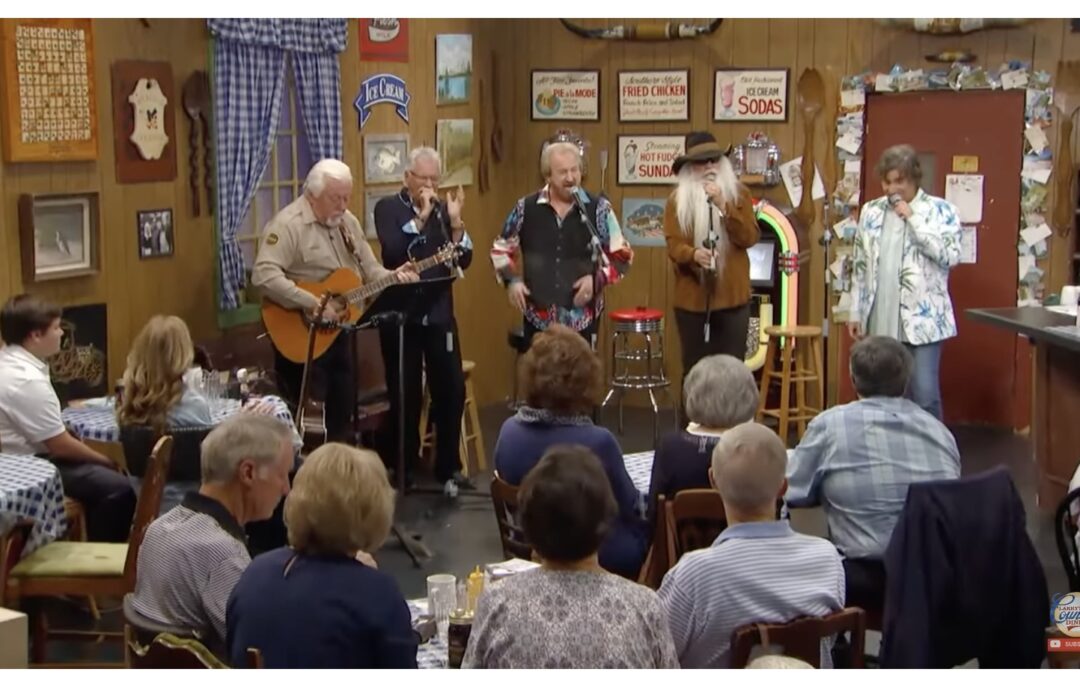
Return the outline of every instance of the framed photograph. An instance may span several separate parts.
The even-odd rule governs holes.
[[[654,184],[675,184],[678,178],[672,172],[672,165],[675,159],[685,152],[685,135],[669,134],[667,135],[618,135],[617,140],[617,183],[621,185]]]
[[[472,162],[474,125],[472,119],[441,119],[437,121],[436,138],[436,147],[442,163],[442,177],[440,188],[473,185],[473,166]]]
[[[96,274],[99,270],[98,234],[99,230],[98,196],[95,192],[59,195],[20,195],[18,205],[21,257],[24,282],[28,283]]]
[[[369,240],[374,240],[378,238],[375,223],[374,212],[375,206],[379,200],[385,197],[398,194],[400,190],[396,188],[383,187],[365,190],[364,195],[365,218],[364,225],[364,229],[365,237]]]
[[[665,246],[666,242],[663,227],[663,217],[666,199],[662,198],[649,198],[645,199],[631,198],[624,198],[622,204],[622,232],[631,246]]]
[[[408,19],[358,19],[360,61],[408,62]]]
[[[532,121],[545,120],[565,120],[598,121],[600,117],[600,70],[531,70],[531,117]]]
[[[156,210],[142,210],[137,212],[137,233],[140,259],[167,257],[171,257],[175,248],[173,214],[171,209],[160,209]]]
[[[619,122],[650,122],[689,121],[689,69],[661,70],[619,71],[618,76],[618,88]]]
[[[789,69],[716,69],[714,81],[714,121],[740,122],[747,121],[786,121],[788,114],[788,91]]]
[[[409,135],[405,133],[399,134],[370,134],[364,135],[363,145],[364,151],[364,175],[366,184],[378,184],[401,183],[409,150]]]
[[[468,34],[445,34],[436,36],[436,106],[467,103],[471,96],[472,66],[472,36]]]

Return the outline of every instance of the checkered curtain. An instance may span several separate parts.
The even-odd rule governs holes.
[[[208,19],[208,26],[214,38],[214,66],[213,73],[215,146],[218,189],[218,215],[221,237],[219,256],[221,275],[221,309],[234,309],[240,306],[240,292],[245,284],[243,257],[236,238],[269,160],[280,113],[285,85],[285,62],[288,52],[294,56],[297,86],[312,151],[318,157],[342,157],[338,64],[336,54],[344,50],[347,37],[347,19]],[[333,62],[332,67],[316,57],[320,55]]]
[[[294,52],[292,57],[297,99],[305,125],[305,129],[314,162],[326,158],[342,159],[343,147],[340,90],[340,72],[338,55],[333,53]]]

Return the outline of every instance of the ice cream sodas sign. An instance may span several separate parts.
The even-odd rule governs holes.
[[[718,69],[715,74],[714,91],[714,121],[786,121],[788,112],[788,71],[784,69],[760,70],[738,70]]]

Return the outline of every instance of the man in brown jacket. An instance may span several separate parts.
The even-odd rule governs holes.
[[[727,354],[745,360],[751,294],[748,249],[758,242],[760,234],[749,191],[739,181],[726,154],[709,132],[695,131],[686,135],[685,152],[673,163],[673,173],[678,176],[678,185],[667,201],[664,214],[664,227],[669,258],[674,262],[675,284],[674,304],[682,351],[684,375],[703,357],[715,354]]]

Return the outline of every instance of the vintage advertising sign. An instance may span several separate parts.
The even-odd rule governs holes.
[[[618,73],[619,122],[674,121],[689,121],[689,70],[676,70],[622,71]]]
[[[788,79],[789,71],[785,69],[716,69],[714,84],[714,121],[786,121],[788,113]]]
[[[360,90],[354,102],[354,106],[359,114],[359,123],[361,130],[371,116],[371,106],[382,103],[393,104],[399,117],[407,123],[409,122],[408,107],[411,96],[407,91],[404,80],[397,76],[390,74],[378,74],[361,81]]]
[[[408,19],[358,19],[360,61],[408,62]]]
[[[685,153],[685,137],[681,135],[618,135],[617,180],[618,184],[675,184],[678,178],[672,174],[672,165],[675,159]]]
[[[533,70],[531,86],[531,120],[600,120],[600,70]]]

